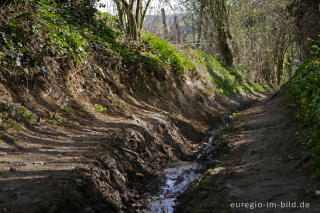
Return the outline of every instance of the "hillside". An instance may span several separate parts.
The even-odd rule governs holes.
[[[192,159],[195,151],[205,142],[206,130],[218,122],[223,115],[238,110],[263,97],[264,88],[257,83],[251,82],[242,68],[229,68],[224,66],[213,57],[191,47],[179,50],[164,41],[149,34],[144,34],[141,45],[129,39],[117,28],[117,19],[107,14],[102,14],[90,6],[46,0],[31,0],[21,4],[11,0],[0,9],[0,171],[0,212],[134,212],[144,208],[144,195],[149,189],[148,185],[158,176],[164,166],[171,162]]]

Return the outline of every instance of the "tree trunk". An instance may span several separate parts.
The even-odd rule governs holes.
[[[161,9],[162,14],[162,18],[164,31],[164,38],[167,39],[168,37],[168,29],[166,21],[166,16],[164,8]]]
[[[228,66],[232,66],[233,62],[233,57],[230,49],[227,42],[227,37],[224,29],[222,28],[224,27],[220,27],[218,30],[218,40],[220,52],[222,56],[224,61]]]
[[[210,5],[209,12],[211,18],[214,26],[214,30],[216,33],[217,40],[219,52],[222,57],[222,59],[226,65],[231,66],[233,65],[233,58],[232,53],[228,45],[227,39],[229,34],[230,34],[229,30],[228,21],[228,13],[226,4],[226,0],[212,0],[214,1],[210,1]]]
[[[137,27],[136,20],[134,16],[130,11],[128,14],[128,34],[133,38],[131,39],[137,40],[138,36],[137,31],[138,30]]]
[[[284,34],[281,38],[280,46],[279,51],[277,63],[277,84],[280,86],[282,82],[283,72],[283,68],[285,53],[286,45],[285,36]]]
[[[178,17],[177,17],[175,14],[174,19],[176,30],[176,39],[177,43],[180,43],[181,41],[181,30],[180,29]]]
[[[196,37],[195,39],[196,35],[195,28],[194,16],[192,16],[192,42],[195,43],[196,43]]]
[[[121,2],[116,1],[116,3],[115,1],[117,7],[119,20],[121,26],[124,27],[125,25],[124,21],[124,17],[123,8]]]
[[[139,42],[141,41],[141,33],[143,26],[146,14],[151,2],[151,0],[147,1],[145,6],[143,8],[143,0],[129,0],[131,1],[123,0],[113,0],[117,6],[119,16],[119,20],[122,27],[126,30],[128,35],[133,39]]]
[[[200,3],[199,21],[198,28],[198,38],[197,45],[196,45],[199,50],[201,46],[201,44],[200,46],[202,33],[203,18],[203,14],[205,5],[205,1],[203,0],[201,0]]]

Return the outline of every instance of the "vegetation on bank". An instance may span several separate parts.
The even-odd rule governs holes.
[[[228,66],[221,62],[220,62],[211,55],[207,54],[203,52],[198,49],[189,47],[186,52],[186,54],[197,60],[199,62],[206,66],[211,77],[210,79],[212,83],[216,86],[218,92],[224,95],[229,95],[239,93],[243,93],[255,91],[261,92],[265,92],[267,90],[263,86],[258,83],[253,82],[249,79],[249,75],[245,69],[241,67],[232,67]]]
[[[206,65],[211,76],[211,80],[217,89],[222,94],[227,95],[255,90],[262,92],[265,90],[259,85],[251,82],[246,77],[246,72],[240,68],[233,68],[224,66],[213,57],[198,50],[189,48],[189,51],[181,51],[171,45],[166,41],[150,34],[144,33],[142,38],[143,40],[141,44],[128,40],[125,34],[120,30],[118,20],[114,17],[106,13],[102,13],[89,5],[81,7],[75,3],[70,5],[70,3],[57,3],[57,1],[47,0],[42,0],[38,1],[32,0],[25,4],[18,4],[12,3],[6,6],[6,10],[1,11],[1,20],[4,20],[4,24],[0,28],[0,66],[12,75],[21,76],[33,76],[39,73],[43,74],[52,71],[50,62],[63,58],[68,58],[82,64],[91,56],[97,54],[96,50],[99,49],[102,53],[110,54],[110,50],[114,56],[119,58],[123,63],[125,67],[134,66],[146,70],[155,69],[159,67],[166,69],[171,67],[178,75],[183,75],[186,70],[196,71],[195,58],[200,60]]]
[[[109,54],[111,49],[113,55],[119,58],[125,66],[137,65],[147,68],[159,66],[171,67],[182,75],[186,69],[194,70],[193,64],[165,41],[148,34],[145,35],[143,44],[138,44],[134,41],[130,41],[123,32],[119,30],[118,21],[115,17],[98,11],[92,6],[79,7],[76,3],[70,5],[70,2],[60,3],[50,0],[42,0],[38,1],[32,0],[25,4],[12,4],[7,6],[7,11],[2,11],[1,15],[1,19],[7,21],[4,25],[0,27],[0,65],[5,67],[12,72],[26,74],[41,72],[45,73],[47,70],[42,68],[45,62],[41,59],[50,58],[54,59],[67,57],[71,60],[76,60],[81,63],[85,57],[91,57],[97,48],[104,50],[105,54]],[[6,13],[11,13],[12,17],[6,18]],[[26,11],[19,15],[17,11]],[[34,51],[35,48],[40,51]]]
[[[299,121],[302,125],[303,131],[295,134],[300,135],[305,146],[307,151],[312,153],[312,166],[314,173],[316,177],[320,177],[320,107],[320,38],[316,41],[315,41],[312,47],[312,52],[308,59],[303,62],[297,70],[295,74],[289,82],[288,81],[287,88],[288,94],[287,96],[292,108],[295,115],[295,119]]]
[[[168,63],[173,65],[176,70],[179,74],[183,74],[186,69],[190,70],[195,71],[196,67],[192,64],[191,60],[180,54],[176,48],[171,45],[166,41],[153,35],[148,33],[144,33],[143,38],[143,40],[149,44],[153,53],[159,56],[160,59]]]

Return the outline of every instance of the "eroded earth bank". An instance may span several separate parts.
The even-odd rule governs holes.
[[[240,95],[229,98],[218,93],[208,96],[204,91],[211,86],[205,81],[207,72],[194,72],[186,73],[183,78],[162,70],[152,70],[147,74],[142,70],[125,71],[111,55],[103,69],[93,68],[89,65],[81,68],[75,63],[63,61],[49,73],[23,78],[13,76],[5,72],[1,73],[0,95],[2,119],[2,123],[6,125],[1,134],[0,143],[0,208],[2,212],[136,212],[143,208],[143,194],[150,189],[154,180],[168,163],[191,160],[195,150],[203,145],[206,131],[220,120],[221,116],[236,109],[249,101],[260,99],[262,95],[253,92],[248,95]]]

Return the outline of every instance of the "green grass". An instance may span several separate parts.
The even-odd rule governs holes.
[[[261,92],[265,92],[265,88],[261,85],[257,83],[251,82],[247,77],[247,71],[240,67],[235,68],[226,66],[217,60],[211,55],[202,52],[196,48],[188,47],[186,50],[188,55],[196,62],[205,65],[211,77],[210,79],[216,87],[218,92],[226,96],[237,93],[245,93],[255,91]]]
[[[159,57],[162,61],[172,65],[177,73],[182,74],[183,74],[186,69],[195,71],[195,67],[191,61],[191,60],[187,58],[183,55],[179,53],[179,52],[175,47],[171,45],[166,41],[162,39],[148,33],[144,33],[143,36],[143,40],[150,45],[152,52]]]
[[[308,59],[304,61],[296,71],[295,74],[290,81],[286,84],[287,92],[287,98],[293,111],[296,120],[297,120],[301,123],[303,129],[301,133],[301,138],[304,144],[307,151],[311,151],[312,155],[312,166],[315,176],[319,178],[320,176],[320,37],[319,40],[314,42],[312,49],[312,53]],[[297,131],[297,135],[299,134]]]

